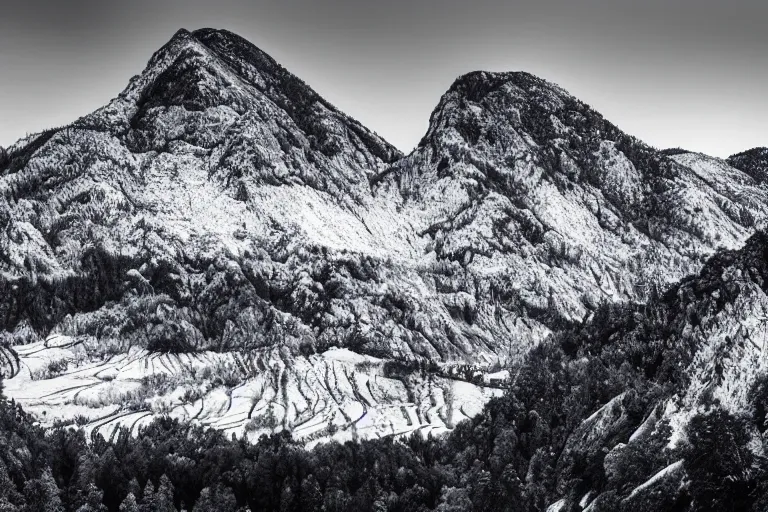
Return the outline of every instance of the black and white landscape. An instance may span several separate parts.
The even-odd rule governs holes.
[[[407,156],[344,113],[251,43],[226,30],[179,30],[113,101],[70,124],[27,137],[0,152],[0,357],[5,401],[0,408],[0,510],[324,510],[695,511],[768,509],[768,425],[768,234],[768,149],[758,148],[723,159],[677,149],[659,151],[620,129],[563,88],[525,72],[474,72],[459,76],[436,104],[425,136]]]

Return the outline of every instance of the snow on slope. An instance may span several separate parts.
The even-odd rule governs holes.
[[[696,472],[711,470],[702,454],[719,449],[741,460],[746,452],[758,459],[765,457],[765,397],[768,368],[765,355],[768,341],[768,235],[763,231],[753,235],[742,249],[716,253],[697,276],[690,276],[647,306],[622,310],[626,314],[596,316],[591,322],[558,340],[552,345],[575,352],[570,362],[561,363],[563,368],[577,368],[581,362],[597,369],[587,378],[607,383],[618,377],[620,383],[574,416],[579,424],[565,435],[562,454],[557,461],[558,489],[552,500],[562,497],[566,508],[587,492],[590,510],[642,509],[655,510],[679,499],[684,502],[691,486],[699,485]],[[573,489],[573,483],[586,467],[599,468],[590,472],[589,482],[609,481],[608,489],[601,484]],[[590,384],[578,384],[556,400],[572,401],[580,389],[590,388]],[[711,441],[717,435],[732,442],[724,447]],[[743,471],[749,471],[751,462],[743,462]],[[564,382],[563,376],[553,376],[555,382]]]
[[[668,158],[624,133],[557,86],[525,73],[475,73],[458,78],[433,113],[429,130],[415,152],[398,163],[382,180],[400,187],[406,199],[405,211],[414,217],[417,229],[429,236],[438,258],[461,262],[470,271],[484,277],[483,295],[496,295],[513,316],[526,316],[549,327],[582,319],[601,302],[641,301],[696,270],[716,249],[739,247],[768,217],[768,188],[747,174],[711,157],[687,154]]]
[[[498,395],[503,391],[426,373],[388,376],[383,360],[354,353],[346,349],[331,349],[322,354],[296,356],[277,348],[250,354],[210,352],[187,354],[159,354],[136,348],[103,360],[94,360],[86,356],[88,342],[54,334],[44,341],[16,347],[20,363],[19,373],[7,381],[6,392],[48,426],[60,421],[80,424],[92,435],[101,434],[108,438],[117,426],[139,427],[161,414],[220,429],[256,440],[262,434],[288,428],[296,439],[311,443],[321,439],[344,440],[398,435],[418,431],[424,434],[445,432],[460,421],[478,413],[490,397]]]

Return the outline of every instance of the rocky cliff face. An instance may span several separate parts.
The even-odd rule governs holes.
[[[441,99],[420,147],[407,157],[325,101],[263,52],[229,32],[208,29],[177,33],[113,102],[68,126],[22,140],[0,156],[0,313],[8,394],[48,421],[64,419],[104,432],[119,423],[136,425],[164,413],[243,434],[287,428],[303,439],[381,436],[417,430],[444,430],[477,411],[497,390],[489,373],[498,362],[514,362],[550,333],[578,323],[604,303],[644,302],[669,282],[696,271],[717,247],[737,248],[768,215],[768,189],[753,175],[700,155],[664,156],[625,134],[563,90],[531,75],[475,73],[461,77]]]

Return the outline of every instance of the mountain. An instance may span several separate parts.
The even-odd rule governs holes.
[[[70,125],[25,139],[10,148],[2,167],[2,260],[0,286],[6,298],[0,307],[7,350],[7,392],[48,423],[60,420],[87,425],[89,430],[110,429],[120,421],[137,425],[167,411],[175,416],[253,435],[285,426],[306,440],[338,431],[339,436],[393,433],[445,425],[478,411],[489,397],[500,392],[452,378],[448,369],[437,374],[414,371],[442,359],[424,336],[431,315],[451,325],[456,346],[445,347],[445,359],[471,353],[476,332],[463,318],[471,315],[472,298],[467,293],[435,293],[435,283],[422,279],[421,244],[407,218],[399,214],[398,192],[371,194],[369,180],[401,156],[396,150],[337,110],[255,47],[227,31],[179,31],[113,102]],[[491,350],[478,350],[478,359],[489,361]]]
[[[563,322],[578,322],[603,301],[643,301],[652,293],[696,271],[715,248],[737,248],[756,226],[765,222],[766,188],[744,173],[702,155],[679,154],[670,158],[622,132],[599,114],[557,86],[525,73],[477,73],[461,76],[444,95],[431,117],[430,128],[417,149],[398,163],[386,177],[398,185],[414,213],[419,231],[429,236],[438,259],[457,261],[481,274],[491,293],[507,310],[521,309],[551,328]]]
[[[716,249],[736,249],[767,220],[768,188],[753,175],[706,156],[686,153],[666,155],[625,134],[558,86],[524,73],[471,73],[459,78],[440,99],[421,144],[407,157],[340,111],[254,46],[226,30],[179,31],[111,103],[71,124],[20,140],[0,160],[0,315],[6,393],[45,424],[77,424],[93,435],[114,435],[120,424],[134,429],[164,415],[254,439],[263,433],[285,429],[301,440],[372,438],[413,432],[443,432],[477,413],[510,382],[508,369],[550,335],[573,328],[608,304],[646,303],[672,283],[699,270]]]
[[[765,457],[766,381],[765,344],[768,334],[768,235],[760,231],[739,251],[722,251],[710,259],[698,275],[689,277],[646,305],[604,305],[582,325],[559,334],[530,352],[516,371],[518,377],[506,397],[491,404],[488,410],[451,442],[450,454],[470,452],[484,446],[494,446],[493,455],[474,467],[457,467],[457,471],[489,472],[483,484],[491,492],[507,493],[495,502],[510,504],[510,510],[587,510],[591,512],[633,510],[764,510],[768,494],[764,483],[768,468]]]
[[[768,148],[761,147],[756,148],[737,154],[730,156],[727,160],[728,164],[738,169],[751,176],[756,182],[765,183],[768,178]]]

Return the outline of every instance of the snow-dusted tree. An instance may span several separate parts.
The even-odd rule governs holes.
[[[153,483],[150,478],[147,482],[143,490],[143,495],[140,504],[139,508],[140,512],[153,512],[156,508],[156,503],[155,488]]]

